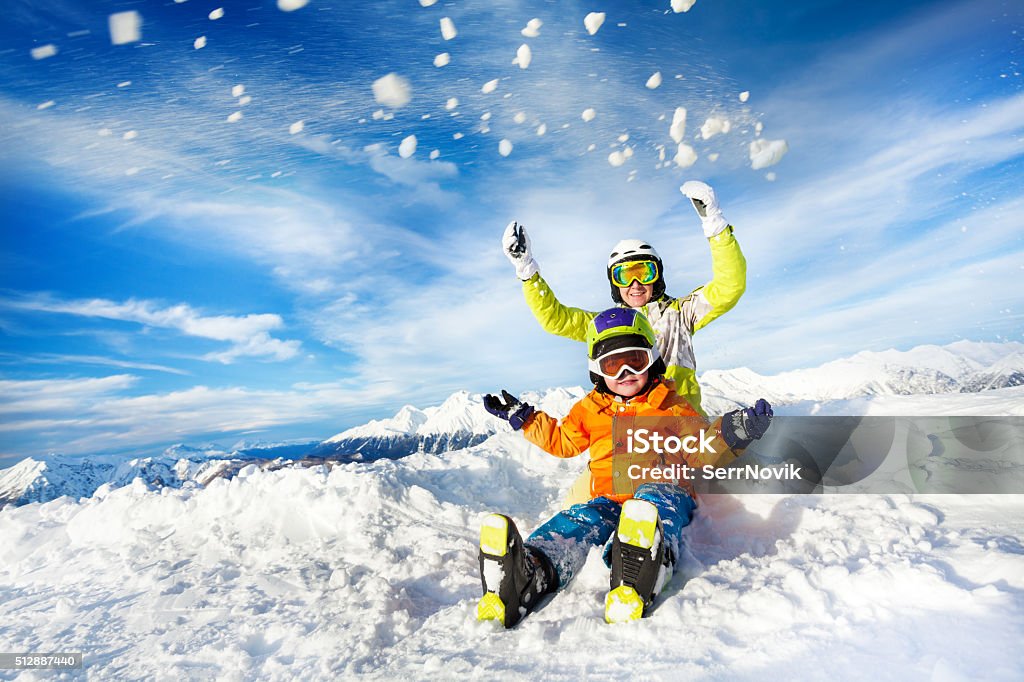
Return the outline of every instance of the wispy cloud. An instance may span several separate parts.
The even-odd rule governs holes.
[[[17,354],[13,353],[0,353],[0,364],[37,364],[60,365],[94,365],[160,372],[185,376],[191,373],[177,368],[164,365],[138,362],[101,356],[48,353]]]
[[[62,314],[133,322],[148,326],[176,330],[185,335],[213,340],[231,342],[231,347],[226,351],[208,354],[205,358],[228,363],[240,357],[260,357],[279,361],[291,359],[300,352],[301,344],[298,340],[281,340],[272,337],[269,332],[283,327],[283,320],[277,314],[251,314],[243,316],[205,316],[185,303],[163,308],[153,301],[130,299],[121,303],[103,299],[62,300],[43,294],[36,294],[0,300],[0,306],[28,311]]]

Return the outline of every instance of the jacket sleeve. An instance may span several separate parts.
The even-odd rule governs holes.
[[[743,453],[743,449],[731,449],[723,438],[721,430],[721,418],[719,417],[704,428],[714,436],[710,439],[711,451],[702,451],[687,456],[688,463],[695,468],[700,468],[706,465],[711,465],[716,468],[727,467]]]
[[[711,252],[713,276],[710,281],[687,296],[677,300],[684,322],[692,333],[697,331],[735,306],[744,292],[746,284],[746,262],[731,227],[709,240]]]
[[[524,424],[522,431],[527,439],[550,454],[560,458],[568,458],[576,456],[589,448],[589,435],[584,427],[579,408],[580,403],[577,403],[566,417],[560,423],[554,418],[540,410],[534,412]]]
[[[597,313],[566,306],[559,302],[544,279],[537,273],[523,283],[523,293],[530,310],[546,332],[578,341],[585,341],[587,326]]]

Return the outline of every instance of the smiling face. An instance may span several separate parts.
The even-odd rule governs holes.
[[[618,395],[628,398],[637,395],[647,383],[649,372],[645,371],[640,374],[635,374],[627,371],[618,379],[612,379],[604,378],[609,390]]]
[[[620,295],[624,303],[632,308],[639,308],[647,304],[653,298],[653,285],[642,285],[638,281],[634,280],[629,287],[618,287]]]

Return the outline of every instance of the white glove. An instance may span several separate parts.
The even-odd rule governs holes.
[[[700,181],[688,181],[679,188],[681,193],[690,199],[701,220],[705,237],[710,239],[725,230],[730,225],[724,218],[713,189],[705,183]]]
[[[505,229],[502,240],[502,247],[506,256],[512,263],[515,268],[517,277],[522,280],[527,280],[540,270],[532,255],[530,240],[524,227],[512,220]]]

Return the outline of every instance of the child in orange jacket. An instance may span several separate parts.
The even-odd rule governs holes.
[[[479,620],[498,620],[511,628],[547,594],[565,586],[582,566],[591,546],[606,545],[605,561],[611,568],[611,588],[606,598],[605,617],[608,622],[630,621],[644,615],[670,576],[682,548],[682,530],[690,522],[696,502],[682,464],[694,471],[705,465],[722,466],[732,462],[745,447],[765,433],[773,416],[769,403],[760,399],[753,408],[733,411],[712,423],[700,416],[663,376],[666,366],[657,351],[655,333],[647,319],[636,309],[613,308],[598,314],[590,324],[587,335],[590,376],[595,386],[560,422],[502,390],[502,398],[487,394],[484,408],[524,433],[527,439],[557,457],[572,457],[590,450],[591,500],[560,512],[536,529],[524,544],[512,519],[495,513],[483,519],[479,559],[484,594],[477,606]],[[689,443],[688,454],[640,455],[631,450],[633,427],[652,426],[677,438],[677,443]]]

